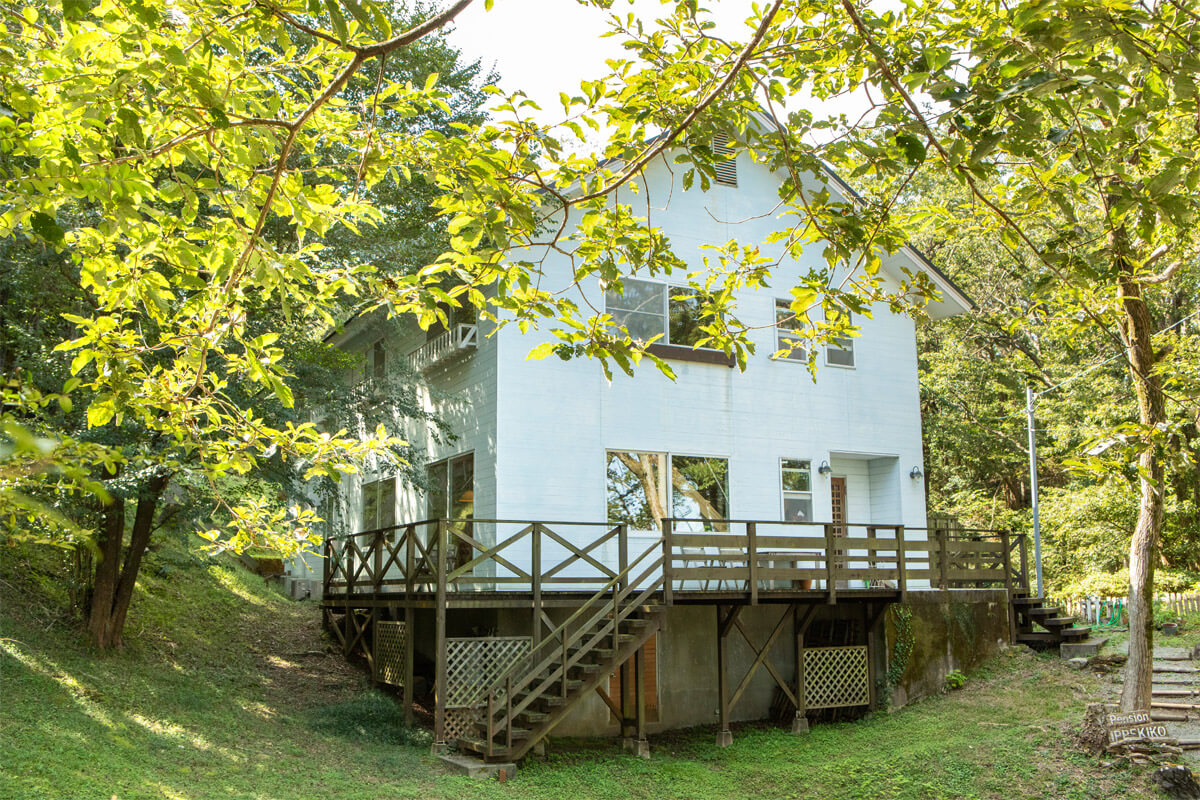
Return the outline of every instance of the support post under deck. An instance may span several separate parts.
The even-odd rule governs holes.
[[[645,722],[645,696],[644,647],[640,647],[635,651],[634,660],[634,688],[636,709],[635,730],[636,736],[633,751],[636,756],[649,759],[650,755],[648,741],[646,737]]]
[[[447,535],[446,520],[442,519],[437,522],[436,585],[435,633],[436,656],[435,661],[435,690],[434,741],[431,749],[436,756],[444,752],[448,748],[445,727],[445,711],[447,680],[446,621]]]
[[[729,727],[726,640],[730,626],[722,616],[722,605],[716,605],[717,635],[717,662],[719,707],[718,711],[720,728],[717,734],[716,743],[718,747],[726,747],[732,745],[732,735]],[[733,607],[729,612],[730,618],[737,613],[737,607]]]

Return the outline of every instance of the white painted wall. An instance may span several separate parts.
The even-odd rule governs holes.
[[[498,383],[497,512],[502,518],[600,520],[605,516],[605,451],[623,449],[729,458],[731,517],[780,520],[779,458],[805,458],[812,462],[814,518],[829,520],[829,481],[815,471],[825,459],[847,476],[851,522],[887,521],[925,527],[924,493],[921,482],[896,479],[899,468],[922,464],[914,322],[880,307],[872,318],[861,318],[862,336],[855,341],[856,369],[822,368],[814,385],[804,365],[775,360],[774,300],[786,296],[795,276],[822,257],[815,247],[802,264],[785,263],[775,273],[776,290],[747,291],[738,298],[742,320],[764,327],[754,334],[757,350],[744,374],[724,366],[672,361],[678,379],[672,383],[646,361],[632,378],[619,374],[607,383],[598,364],[584,360],[525,361],[528,351],[550,336],[507,328],[498,333]],[[739,188],[715,186],[711,193],[668,191],[669,175],[660,167],[650,169],[649,190],[641,193],[635,207],[642,211],[649,197],[651,222],[663,227],[692,268],[701,267],[701,245],[737,237],[743,241],[764,237],[775,225],[756,216],[769,212],[777,197],[775,176],[743,158],[739,166]],[[570,265],[564,256],[551,254],[546,258],[547,282],[566,277]],[[602,308],[603,296],[598,285],[589,288],[588,299]]]

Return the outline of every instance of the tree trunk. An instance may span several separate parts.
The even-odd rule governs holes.
[[[107,626],[119,578],[118,567],[125,525],[125,502],[123,498],[116,498],[102,510],[101,528],[95,560],[95,568],[89,600],[88,617],[88,630],[94,645],[102,649],[110,647],[107,631]]]
[[[1140,495],[1138,519],[1130,544],[1130,586],[1128,607],[1130,628],[1129,655],[1120,706],[1125,711],[1150,708],[1153,664],[1153,581],[1163,519],[1163,470],[1159,445],[1149,440],[1139,459]],[[1147,430],[1147,436],[1153,436],[1153,429],[1165,418],[1165,399],[1160,379],[1153,371],[1155,364],[1150,313],[1141,295],[1141,287],[1133,278],[1127,264],[1122,264],[1121,298],[1124,315],[1122,327],[1126,344],[1130,374],[1139,405],[1139,420]]]
[[[125,553],[124,564],[118,569],[125,516],[124,501],[117,501],[105,510],[105,529],[101,538],[101,556],[96,568],[96,577],[91,603],[88,628],[94,645],[101,649],[120,649],[123,645],[123,629],[139,570],[154,527],[153,523],[158,504],[171,476],[164,474],[151,477],[139,495],[130,541]]]

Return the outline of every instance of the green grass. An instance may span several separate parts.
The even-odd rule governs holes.
[[[1086,703],[1102,690],[1091,673],[1070,671],[1059,661],[1012,650],[969,676],[964,689],[860,722],[818,726],[802,738],[766,725],[736,729],[732,748],[718,749],[711,729],[651,737],[652,759],[644,761],[622,754],[614,741],[553,741],[546,761],[526,761],[513,782],[475,782],[441,773],[428,755],[428,733],[404,729],[397,709],[336,656],[322,654],[315,606],[291,602],[236,565],[207,562],[173,542],[152,555],[135,600],[124,653],[98,656],[84,645],[76,624],[64,621],[53,586],[57,563],[43,554],[9,551],[0,556],[0,800],[171,798],[175,800],[382,800],[386,798],[784,798],[1147,798],[1155,796],[1144,772],[1104,766],[1072,749],[1069,736]]]

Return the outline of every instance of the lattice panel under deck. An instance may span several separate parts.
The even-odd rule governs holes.
[[[374,627],[374,639],[376,680],[390,685],[403,686],[405,673],[405,650],[406,636],[405,623],[400,621],[377,621]]]
[[[805,706],[810,709],[831,708],[867,705],[870,701],[867,648],[863,646],[809,648],[804,650],[804,672]]]
[[[531,637],[489,637],[485,638],[450,638],[446,639],[447,655],[446,709],[473,707],[484,701],[486,690],[507,670],[520,659],[529,655],[531,648]]]
[[[474,734],[474,728],[476,724],[482,721],[483,716],[480,709],[472,707],[466,708],[446,708],[445,713],[445,734],[448,741],[454,741],[461,738],[472,738]]]

